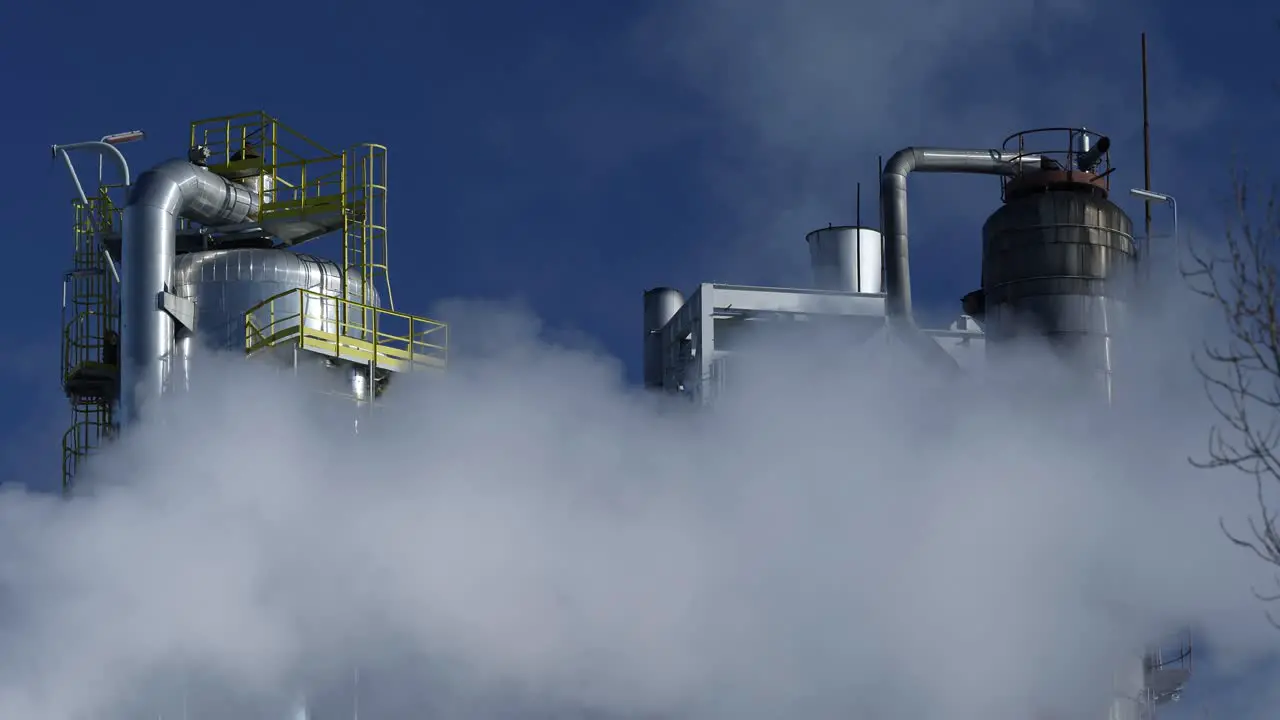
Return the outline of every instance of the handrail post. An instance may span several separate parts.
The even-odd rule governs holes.
[[[415,356],[416,336],[414,329],[415,319],[410,315],[408,321],[409,325],[408,329],[409,349],[409,362],[411,370],[415,365]]]

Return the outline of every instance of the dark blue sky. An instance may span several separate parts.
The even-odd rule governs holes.
[[[1274,14],[1266,4],[1044,0],[1013,6],[996,0],[865,2],[739,0],[431,3],[267,2],[248,5],[160,2],[103,3],[74,1],[17,4],[0,20],[0,67],[6,67],[7,112],[0,118],[0,146],[11,168],[0,180],[12,263],[5,290],[12,303],[2,356],[0,430],[17,440],[0,455],[4,478],[56,474],[65,410],[58,385],[59,283],[71,256],[70,182],[47,148],[127,129],[146,129],[147,142],[126,148],[135,173],[185,151],[190,120],[261,108],[328,146],[374,141],[390,146],[392,277],[398,308],[422,314],[451,297],[516,299],[526,303],[552,327],[583,332],[626,361],[630,376],[638,378],[640,295],[646,286],[714,281],[786,285],[806,282],[804,232],[830,222],[852,222],[854,183],[864,183],[863,211],[874,213],[875,158],[909,145],[991,146],[1026,126],[1082,124],[1113,135],[1117,188],[1141,184],[1139,31],[1150,33],[1154,186],[1179,198],[1185,233],[1210,233],[1221,229],[1230,170],[1237,159],[1258,167],[1275,157]],[[980,220],[998,204],[997,185],[985,179],[928,178],[912,180],[913,270],[918,303],[954,314],[957,297],[976,286]]]
[[[47,152],[49,143],[85,140],[124,129],[145,128],[149,140],[126,149],[135,172],[184,151],[189,120],[262,108],[330,147],[368,140],[390,145],[392,277],[399,308],[424,313],[439,299],[458,296],[521,299],[552,325],[580,329],[626,360],[631,376],[637,375],[639,294],[645,286],[717,281],[790,285],[805,282],[803,233],[829,222],[852,222],[854,183],[864,182],[864,206],[872,213],[875,158],[910,144],[992,145],[1027,125],[1086,124],[1116,137],[1117,183],[1140,183],[1138,31],[1151,32],[1157,186],[1180,197],[1187,224],[1223,183],[1231,150],[1262,129],[1267,113],[1252,113],[1261,94],[1272,103],[1261,55],[1273,36],[1262,7],[1210,14],[1181,5],[1042,0],[1011,11],[992,0],[963,3],[902,3],[892,8],[837,2],[553,2],[391,3],[374,9],[357,3],[263,3],[248,13],[144,0],[124,5],[78,2],[21,5],[0,29],[0,62],[25,71],[10,75],[8,91],[24,108],[1,119],[3,150],[19,170],[1,179],[21,271],[10,275],[9,293],[32,300],[14,317],[0,393],[15,400],[5,423],[40,422],[57,401],[58,284],[70,250],[69,181]],[[980,219],[999,202],[990,179],[927,179],[913,183],[914,283],[921,302],[954,311],[956,298],[975,286]]]

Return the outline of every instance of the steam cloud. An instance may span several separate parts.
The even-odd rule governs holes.
[[[982,384],[948,385],[887,350],[845,347],[836,336],[761,348],[740,367],[734,398],[703,414],[674,410],[621,385],[617,363],[593,353],[541,343],[532,317],[461,303],[460,341],[478,353],[445,376],[404,378],[354,436],[348,404],[313,392],[322,380],[276,373],[236,358],[205,358],[202,382],[100,457],[85,481],[92,495],[67,503],[14,490],[0,497],[1,588],[0,717],[64,720],[167,717],[285,717],[292,697],[307,692],[314,718],[350,717],[358,686],[362,717],[871,717],[875,718],[1101,717],[1116,670],[1147,642],[1188,623],[1211,640],[1219,658],[1248,659],[1274,642],[1249,591],[1262,569],[1223,540],[1216,525],[1219,512],[1238,519],[1252,509],[1246,492],[1185,466],[1187,450],[1200,444],[1206,419],[1177,336],[1143,339],[1146,382],[1132,384],[1140,406],[1107,421],[1057,395],[1029,403]],[[1031,348],[1026,362],[1051,362]]]
[[[81,480],[92,493],[69,503],[9,487],[0,502],[0,717],[48,720],[279,717],[305,692],[316,720],[350,717],[358,695],[361,718],[441,717],[928,718],[1102,717],[1112,677],[1147,642],[1190,624],[1222,667],[1237,668],[1275,646],[1249,588],[1267,580],[1261,566],[1223,541],[1216,519],[1239,520],[1254,509],[1247,489],[1185,465],[1202,446],[1208,416],[1188,362],[1187,306],[1170,301],[1168,317],[1130,346],[1144,372],[1129,377],[1132,405],[1106,422],[1055,391],[994,392],[985,384],[951,385],[893,354],[852,350],[831,336],[784,348],[765,347],[740,371],[734,398],[702,414],[663,407],[621,385],[616,359],[541,342],[534,319],[491,305],[458,305],[443,313],[474,356],[443,377],[403,379],[354,436],[349,405],[314,393],[321,378],[292,378],[234,358],[205,358],[199,384],[97,459]],[[803,265],[798,236],[847,203],[851,156],[869,172],[875,155],[917,141],[970,145],[996,128],[1100,121],[1127,90],[1089,81],[1079,64],[1034,82],[1052,87],[1026,116],[1018,63],[983,51],[1019,36],[1075,44],[1072,31],[1038,32],[1050,20],[994,4],[884,4],[695,2],[639,34],[722,111],[736,139],[756,144],[717,179],[734,206],[763,209],[739,220],[745,247],[786,237],[788,246],[746,259],[754,271],[779,259]],[[1083,2],[1037,3],[1096,33]],[[1023,365],[1036,377],[1050,359],[1028,347]],[[959,219],[986,205],[939,198]],[[914,50],[897,37],[904,26],[914,31]],[[1110,61],[1074,51],[1075,63]],[[952,76],[980,72],[979,86]]]

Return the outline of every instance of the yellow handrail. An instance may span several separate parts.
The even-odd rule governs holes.
[[[214,172],[249,182],[261,194],[260,219],[300,216],[314,211],[333,212],[345,207],[345,157],[343,153],[333,151],[306,137],[262,111],[245,113],[191,122],[190,143],[208,148],[209,152],[208,167]],[[256,151],[251,155],[245,152],[250,146]]]
[[[257,304],[245,312],[245,348],[247,354],[288,343],[334,357],[390,369],[409,369],[422,366],[443,367],[447,364],[448,342],[447,324],[304,288],[296,288],[279,293]],[[404,333],[386,330],[388,324],[404,326]]]

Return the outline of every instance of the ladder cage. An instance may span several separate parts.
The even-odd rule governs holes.
[[[63,489],[69,489],[82,461],[113,435],[112,407],[118,394],[119,332],[119,303],[116,269],[103,241],[107,235],[120,232],[121,208],[111,199],[111,190],[123,190],[122,185],[103,185],[85,201],[73,200],[73,242],[72,267],[64,276],[62,316],[62,384],[72,407],[71,425],[63,437]]]
[[[347,151],[347,165],[350,174],[347,183],[350,211],[345,218],[342,248],[344,272],[348,278],[359,278],[361,287],[359,302],[367,308],[376,306],[379,294],[387,309],[394,310],[395,305],[389,278],[387,258],[387,191],[388,185],[386,147],[375,144],[360,144]],[[374,320],[365,309],[364,325],[368,326]],[[357,322],[357,318],[349,318],[344,315],[343,321]],[[344,313],[355,309],[346,305]]]
[[[245,312],[245,350],[248,355],[288,346],[346,367],[363,367],[376,383],[385,383],[388,374],[422,368],[443,368],[447,365],[448,329],[444,323],[396,312],[388,273],[387,147],[365,142],[337,152],[314,141],[264,112],[257,111],[193,121],[190,125],[189,146],[204,150],[191,158],[222,177],[244,184],[259,196],[259,211],[246,224],[198,231],[202,237],[235,240],[269,238],[274,247],[289,247],[340,232],[344,289],[337,299],[312,290],[287,291]],[[112,411],[119,394],[119,277],[110,249],[120,247],[123,203],[112,199],[127,190],[126,186],[101,184],[93,194],[73,201],[73,265],[64,277],[62,317],[62,383],[72,408],[72,422],[63,437],[63,487],[69,490],[82,462],[116,433]],[[181,218],[180,231],[194,231],[197,224]],[[304,309],[288,318],[290,306]]]

